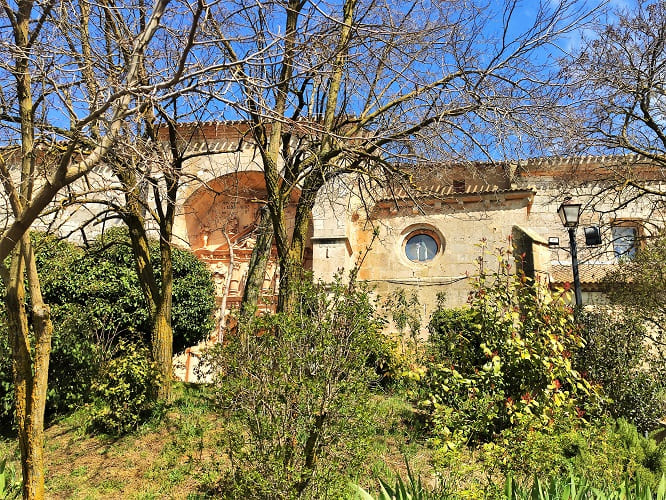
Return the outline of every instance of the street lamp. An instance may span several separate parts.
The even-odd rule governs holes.
[[[558,207],[558,214],[563,224],[568,230],[570,242],[570,246],[572,261],[572,266],[574,282],[574,289],[577,309],[582,306],[582,295],[579,275],[576,243],[575,236],[575,232],[579,222],[581,204],[571,203],[567,199]]]

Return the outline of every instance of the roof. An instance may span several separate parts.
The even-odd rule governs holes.
[[[666,180],[666,172],[662,166],[638,155],[632,154],[628,155],[608,155],[598,156],[590,155],[575,157],[543,157],[511,162],[506,162],[513,172],[513,177],[525,180],[533,178],[546,178],[569,181],[573,180],[581,182],[600,181],[618,179],[634,179],[644,181],[661,181]]]
[[[618,155],[555,156],[537,157],[518,160],[476,161],[458,162],[419,162],[419,166],[432,173],[443,170],[450,170],[462,169],[468,172],[474,171],[478,174],[495,170],[502,171],[507,178],[548,178],[585,181],[606,180],[614,176],[622,179],[629,178],[646,181],[666,181],[666,173],[660,165],[636,154]],[[182,122],[177,124],[177,130],[182,139],[192,143],[193,148],[203,148],[205,144],[209,150],[227,150],[237,146],[240,139],[249,146],[253,142],[252,133],[253,123],[247,120],[223,121],[212,120],[200,122]],[[310,134],[320,133],[320,127],[317,122],[305,119],[283,121],[287,127],[293,127],[303,133]],[[165,140],[169,133],[165,125],[158,128],[158,135],[161,140]]]
[[[445,185],[437,184],[435,185],[417,186],[410,192],[401,187],[392,189],[387,189],[385,194],[377,201],[382,202],[388,202],[412,200],[422,200],[428,198],[444,200],[457,200],[475,196],[498,195],[507,198],[529,198],[535,194],[534,189],[501,188],[497,185],[483,184],[464,185],[464,190],[455,185]]]
[[[579,264],[579,277],[582,287],[591,290],[597,290],[604,279],[610,272],[616,269],[616,264]],[[573,283],[573,273],[571,265],[552,265],[550,272],[550,279],[552,284],[559,285],[563,285],[566,283]]]

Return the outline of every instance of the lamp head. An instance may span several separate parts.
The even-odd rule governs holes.
[[[581,207],[581,204],[577,203],[572,203],[568,200],[566,200],[558,207],[558,214],[561,220],[563,225],[568,228],[576,227],[578,225]]]

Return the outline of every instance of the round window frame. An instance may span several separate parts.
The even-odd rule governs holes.
[[[430,265],[437,260],[444,251],[445,247],[445,240],[441,233],[433,227],[428,225],[419,224],[417,225],[413,225],[405,229],[402,233],[402,240],[400,250],[402,260],[412,265],[421,266],[426,266]],[[437,246],[437,253],[430,259],[422,261],[418,260],[413,260],[408,257],[406,250],[407,244],[410,240],[419,235],[424,235],[428,236],[434,240]]]

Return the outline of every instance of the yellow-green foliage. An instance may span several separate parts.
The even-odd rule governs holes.
[[[117,435],[133,430],[151,413],[155,406],[154,394],[159,382],[159,373],[154,363],[150,359],[150,354],[147,348],[138,341],[133,343],[122,339],[118,345],[118,353],[102,367],[101,375],[92,385],[92,397],[93,401],[89,406],[89,418],[88,427],[94,430]]]
[[[537,429],[527,426],[518,426],[504,430],[493,442],[484,444],[481,448],[481,457],[486,469],[497,474],[511,473],[524,482],[536,476],[541,478],[566,477],[573,473],[598,485],[617,485],[623,478],[638,479],[641,483],[655,487],[666,468],[665,454],[666,446],[656,444],[654,440],[640,435],[634,426],[624,420],[615,421],[603,419],[593,425],[583,425],[580,420],[560,418],[556,425],[546,428]]]
[[[422,396],[419,405],[429,419],[435,439],[451,447],[461,443],[490,441],[505,428],[526,423],[535,428],[551,426],[557,418],[575,418],[583,420],[589,411],[596,411],[599,399],[594,389],[572,366],[571,356],[584,343],[564,293],[553,293],[533,283],[520,274],[513,274],[509,259],[501,258],[498,273],[481,275],[474,281],[468,309],[459,312],[460,318],[455,321],[442,311],[436,312],[430,324],[434,362],[421,382]]]

